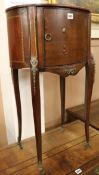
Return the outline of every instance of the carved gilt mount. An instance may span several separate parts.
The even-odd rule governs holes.
[[[32,57],[30,61],[31,69],[31,70],[33,73],[33,81],[34,89],[34,93],[35,95],[36,85],[36,73],[38,70],[37,65],[38,67],[38,59],[34,57]]]
[[[62,76],[67,77],[68,76],[77,74],[85,65],[87,63],[83,62],[81,63],[80,63],[69,65],[56,66],[52,68],[48,67],[45,68],[45,71],[50,72],[61,75]]]

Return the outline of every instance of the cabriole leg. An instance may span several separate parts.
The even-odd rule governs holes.
[[[12,73],[14,88],[16,103],[16,104],[18,119],[18,143],[21,149],[23,148],[21,143],[22,129],[22,118],[21,105],[20,94],[19,85],[18,70],[19,69],[12,69]]]
[[[95,68],[94,68],[95,66],[92,56],[91,58],[86,65],[85,70],[86,68],[86,76],[85,91],[85,126],[86,140],[87,146],[91,146],[89,144],[89,121],[90,109],[91,99],[93,86],[94,80]]]
[[[65,119],[65,77],[60,76],[60,88],[61,102],[61,123],[62,129],[64,127]]]
[[[38,164],[39,170],[41,175],[45,174],[45,172],[44,168],[42,164],[42,145],[41,130],[41,117],[40,102],[40,95],[39,80],[39,72],[32,72],[32,69],[31,71],[31,84],[32,100],[33,110],[34,116],[35,132],[36,139],[37,151]]]

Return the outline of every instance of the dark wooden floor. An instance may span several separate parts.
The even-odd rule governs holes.
[[[66,125],[66,126],[63,132],[60,127],[51,131],[50,131],[43,135],[43,160],[46,171],[46,175],[67,175],[67,174],[71,175],[75,174],[75,170],[79,168],[79,166],[82,170],[85,175],[91,168],[99,165],[99,131],[96,130],[92,128],[90,128],[90,138],[91,148],[86,148],[85,143],[84,126],[83,122],[79,121],[74,122]],[[36,158],[36,152],[35,141],[34,139],[30,139],[23,142],[24,149],[22,150],[21,151],[17,145],[13,145],[4,149],[0,149],[0,175],[37,175],[39,174],[36,163],[37,159]]]
[[[90,125],[96,129],[99,130],[99,100],[95,100],[97,101],[93,101],[91,104],[90,119]],[[83,121],[85,120],[84,115],[84,105],[80,105],[66,110],[67,112],[69,121],[74,121],[76,118],[76,120],[79,119]]]

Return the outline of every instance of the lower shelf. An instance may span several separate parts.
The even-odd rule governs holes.
[[[96,129],[99,130],[99,100],[95,100],[97,101],[93,101],[91,104],[90,119],[90,125]],[[70,108],[66,110],[67,112],[68,118],[68,122],[69,122],[79,119],[83,121],[84,121],[84,105],[80,105],[72,108]]]

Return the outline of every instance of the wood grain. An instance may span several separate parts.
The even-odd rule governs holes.
[[[91,144],[91,148],[87,149],[85,149],[84,125],[81,121],[77,121],[66,125],[65,128],[64,132],[61,131],[60,127],[53,130],[43,135],[43,159],[44,165],[46,169],[46,174],[49,175],[54,175],[52,174],[59,175],[65,175],[72,172],[77,168],[84,165],[84,164],[88,165],[87,164],[98,156],[99,156],[99,132],[92,128],[90,128]],[[13,145],[4,149],[0,150],[0,175],[13,175],[11,174],[18,175],[37,175],[39,174],[36,163],[37,159],[36,156],[36,152],[35,139],[30,139],[23,142],[24,149],[22,150],[21,151],[17,145]]]

